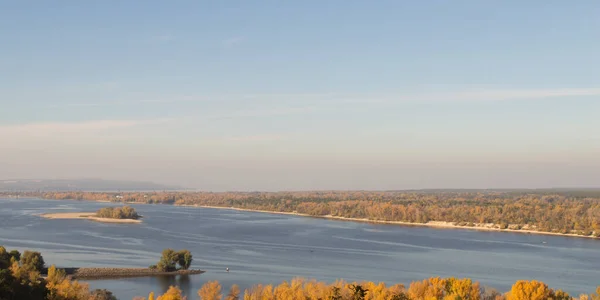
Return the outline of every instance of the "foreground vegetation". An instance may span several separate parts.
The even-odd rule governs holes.
[[[152,203],[224,207],[305,214],[312,216],[328,216],[348,218],[366,219],[376,221],[395,221],[413,223],[426,223],[432,221],[451,222],[459,226],[471,226],[484,225],[500,229],[526,230],[600,237],[600,190],[580,191],[541,190],[537,191],[407,191],[369,192],[365,191],[347,192],[337,191],[323,192],[231,193],[188,192],[122,193],[71,192],[22,193],[26,196],[54,199],[96,200],[131,203]]]
[[[53,265],[46,269],[43,257],[40,252],[26,251],[22,254],[15,250],[8,252],[4,247],[0,246],[0,300],[116,300],[115,296],[108,290],[98,290],[90,291],[89,286],[72,279],[64,269],[58,269]],[[192,261],[192,254],[186,249],[176,252],[171,249],[164,249],[159,264],[161,272],[170,272],[184,270],[188,270]],[[121,271],[130,273],[131,269],[125,268],[123,269],[110,269],[113,277],[121,277]],[[104,270],[92,268],[96,276],[102,277]],[[181,266],[178,270],[175,265]],[[43,277],[44,273],[48,275]]]
[[[233,285],[225,295],[220,283],[216,281],[206,282],[198,292],[198,296],[203,300],[236,300],[240,299],[249,300],[566,300],[575,299],[563,291],[550,288],[542,282],[521,280],[516,282],[509,291],[503,294],[493,289],[482,289],[478,282],[474,282],[470,279],[444,278],[435,277],[411,283],[408,288],[401,284],[387,286],[383,283],[366,282],[358,283],[349,283],[340,280],[332,284],[299,278],[294,279],[290,282],[284,282],[276,286],[270,285],[256,285],[246,290],[242,296],[238,285]],[[171,287],[166,293],[155,298],[153,292],[146,298],[136,298],[151,300],[177,300],[184,299],[179,288]],[[579,300],[600,300],[600,285],[595,293],[579,296]]]
[[[127,206],[121,207],[108,207],[99,209],[96,213],[96,216],[100,218],[124,219],[132,219],[136,220],[140,218],[140,217],[133,207]]]
[[[109,300],[116,300],[112,293],[106,290],[98,290],[90,291],[88,285],[68,278],[64,270],[58,269],[53,265],[48,268],[46,278],[42,277],[42,272],[45,271],[45,262],[40,252],[24,251],[22,255],[16,250],[8,252],[4,247],[0,246],[0,300]]]
[[[340,280],[330,284],[313,280],[297,278],[289,282],[284,282],[276,286],[259,284],[245,290],[243,295],[238,285],[233,285],[226,293],[218,281],[207,282],[198,291],[198,296],[203,300],[335,300],[569,300],[573,299],[586,300],[600,300],[600,285],[593,294],[580,295],[577,299],[560,290],[552,289],[542,282],[518,280],[507,293],[501,293],[493,289],[481,288],[479,283],[468,279],[434,277],[420,281],[412,282],[407,289],[402,283],[388,286],[384,283],[364,282],[356,282],[350,283]],[[17,251],[8,251],[0,245],[0,300],[115,300],[116,298],[109,290],[90,290],[88,285],[69,278],[64,270],[58,269],[53,265],[48,268],[46,278],[42,277],[42,273],[46,271],[44,260],[40,252],[26,251],[22,254]],[[179,264],[181,269],[188,268],[191,261],[191,255],[188,250],[175,251],[171,249],[164,249],[160,262],[174,268]],[[185,299],[177,287],[172,286],[164,295],[155,297],[151,292],[147,298],[135,298],[151,300],[172,300]]]

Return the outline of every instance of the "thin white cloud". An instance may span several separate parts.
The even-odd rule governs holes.
[[[600,88],[570,88],[566,89],[530,89],[486,90],[475,90],[456,93],[448,95],[428,95],[428,98],[434,100],[436,99],[448,101],[499,101],[503,100],[534,99],[542,99],[562,97],[568,97],[591,96],[600,95]]]
[[[226,141],[239,142],[252,142],[269,141],[283,140],[286,137],[283,135],[269,134],[264,134],[262,135],[255,135],[239,136],[223,138],[222,140]]]
[[[566,97],[600,96],[600,88],[566,88],[561,89],[480,89],[451,92],[426,93],[390,95],[368,95],[350,96],[341,101],[347,103],[367,103],[371,104],[382,103],[396,103],[451,102],[488,102],[499,101],[522,100],[537,100],[553,98]]]
[[[147,124],[154,124],[166,121],[170,119],[158,119],[154,120],[99,120],[79,122],[57,122],[35,123],[31,123],[11,125],[6,125],[0,126],[0,137],[31,136],[53,136],[85,134],[91,134],[106,130],[124,128]]]

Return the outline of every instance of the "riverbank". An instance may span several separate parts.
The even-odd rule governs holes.
[[[473,226],[466,226],[458,225],[454,222],[436,221],[430,221],[426,223],[416,223],[397,221],[374,220],[365,218],[354,218],[342,217],[330,215],[318,216],[294,212],[283,212],[260,210],[258,210],[230,207],[208,206],[198,205],[180,205],[178,206],[220,209],[224,209],[242,211],[288,215],[334,220],[357,222],[379,224],[397,225],[404,226],[416,226],[443,229],[462,229],[486,231],[506,232],[526,234],[547,235],[555,236],[572,237],[595,239],[600,240],[600,238],[569,233],[547,232],[529,229],[521,229],[499,228],[499,225],[490,223],[473,223]]]
[[[96,217],[96,212],[72,212],[66,213],[53,213],[41,214],[40,216],[44,218],[51,219],[82,219],[99,222],[110,223],[141,223],[142,221],[138,219],[122,219],[104,218]]]
[[[213,206],[203,205],[182,205],[172,204],[176,206],[219,209],[223,209],[273,214],[298,216],[333,220],[357,222],[378,224],[382,224],[406,226],[416,226],[443,229],[461,229],[485,231],[507,232],[514,233],[543,235],[569,237],[585,238],[599,240],[599,237],[591,236],[586,236],[573,233],[566,233],[539,231],[526,226],[521,229],[513,229],[517,224],[509,224],[508,228],[501,229],[499,224],[485,223],[472,223],[473,226],[459,225],[455,222],[435,221],[430,221],[426,223],[416,223],[397,221],[374,220],[365,218],[352,218],[329,215],[319,216],[293,212],[286,212],[262,210],[240,208],[234,207]],[[110,219],[91,217],[65,217],[69,219],[88,219],[101,222],[120,223],[140,223],[140,220],[122,219]],[[56,215],[78,214],[76,213],[57,213],[55,214],[44,214],[43,217],[55,218]],[[122,202],[126,204],[149,204],[141,202]],[[107,202],[105,201],[85,200],[95,202]],[[119,222],[119,220],[130,220],[123,222]],[[81,214],[91,214],[89,213],[78,213]],[[80,201],[72,199],[70,201]]]
[[[155,269],[143,268],[64,268],[66,274],[70,276],[73,279],[114,279],[121,278],[142,277],[163,276],[186,275],[193,275],[205,273],[205,271],[195,269],[185,270],[180,270],[169,272],[163,272]]]

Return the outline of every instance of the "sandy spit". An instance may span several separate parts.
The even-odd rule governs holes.
[[[69,212],[67,213],[54,213],[42,214],[39,216],[49,219],[82,219],[100,222],[111,223],[141,223],[141,220],[127,219],[122,219],[102,218],[96,217],[96,212]]]

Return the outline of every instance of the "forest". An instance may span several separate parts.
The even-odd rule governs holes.
[[[426,223],[432,221],[451,222],[459,226],[489,225],[500,229],[527,230],[600,237],[600,190],[520,190],[515,191],[505,190],[492,191],[484,190],[440,191],[326,191],[302,192],[159,192],[141,193],[137,192],[119,193],[89,192],[55,192],[21,193],[22,196],[52,199],[64,199],[119,202],[130,203],[158,203],[163,204],[209,206],[296,213],[314,216],[328,216],[364,219],[375,221],[396,221],[412,223]]]

